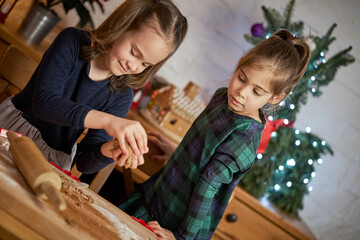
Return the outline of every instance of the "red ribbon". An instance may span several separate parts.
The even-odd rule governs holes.
[[[154,229],[147,224],[141,219],[137,219],[136,217],[132,216],[131,216],[133,219],[142,225],[145,226],[145,227],[153,232],[154,232]]]
[[[267,119],[265,126],[265,127],[263,131],[257,153],[263,153],[267,150],[266,149],[271,137],[271,133],[275,131],[281,126],[282,127],[293,127],[294,123],[289,121],[287,125],[283,122],[287,119],[279,119],[271,121]]]
[[[50,161],[49,162],[58,169],[66,174],[78,182],[80,182],[80,179],[79,179],[70,172],[71,171],[65,170],[63,169],[56,164]]]

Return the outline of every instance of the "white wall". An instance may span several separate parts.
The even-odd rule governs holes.
[[[312,132],[324,139],[330,144],[335,152],[334,156],[324,155],[323,164],[316,167],[317,176],[310,184],[314,190],[305,199],[305,209],[300,213],[304,221],[312,230],[318,239],[330,240],[345,239],[357,239],[360,234],[359,222],[360,216],[360,130],[358,123],[360,116],[360,66],[359,61],[360,19],[357,15],[360,11],[360,0],[297,0],[294,13],[293,20],[302,20],[314,35],[322,36],[335,21],[338,25],[333,34],[337,39],[330,47],[328,56],[351,45],[353,46],[352,55],[356,57],[356,62],[339,70],[334,81],[323,89],[323,95],[319,98],[310,98],[307,105],[303,106],[295,124],[297,128],[304,130],[308,126],[312,127]],[[203,90],[202,97],[207,100],[216,88],[226,85],[226,80],[230,79],[231,73],[240,56],[252,46],[244,40],[243,35],[250,32],[250,26],[256,22],[265,22],[261,9],[261,5],[275,8],[282,11],[288,1],[284,0],[267,1],[263,0],[174,0],[189,21],[189,31],[185,41],[178,51],[158,74],[180,87],[184,87],[190,80],[201,86]],[[106,15],[96,14],[96,24],[102,21],[121,1],[111,0],[106,3]]]

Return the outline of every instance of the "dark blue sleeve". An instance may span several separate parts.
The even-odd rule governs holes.
[[[69,81],[75,81],[69,77],[72,69],[79,59],[80,50],[84,41],[84,34],[80,30],[73,28],[66,28],[58,35],[45,54],[36,72],[36,78],[33,96],[33,109],[34,113],[39,119],[58,125],[79,128],[83,128],[85,116],[91,109],[90,107],[83,104],[76,103],[61,95],[65,92]],[[73,85],[77,83],[69,83]]]
[[[81,172],[86,174],[90,174],[98,171],[105,167],[109,164],[113,162],[113,158],[108,158],[102,155],[101,151],[101,147],[104,142],[111,140],[111,137],[107,134],[105,130],[99,130],[89,129],[87,134],[78,146],[77,153],[75,158],[77,170]]]
[[[82,141],[78,145],[77,153],[75,158],[76,164],[78,171],[83,173],[90,174],[98,171],[105,167],[109,164],[113,162],[113,158],[108,158],[102,155],[101,150],[102,144],[112,139],[105,130],[89,129],[88,132]],[[119,93],[112,96],[107,103],[107,105],[102,111],[124,118],[127,114],[130,108],[133,97],[133,90],[129,88]]]

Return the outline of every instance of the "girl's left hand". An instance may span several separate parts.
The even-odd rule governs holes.
[[[156,221],[151,221],[147,223],[147,224],[154,229],[154,233],[157,235],[157,239],[160,240],[176,240],[172,232],[171,231],[161,227],[159,223]]]
[[[113,139],[109,141],[104,143],[101,147],[101,151],[103,155],[109,158],[113,158],[113,159],[120,167],[125,165],[125,161],[121,162],[119,160],[122,155],[122,151],[117,147],[118,148],[114,148],[115,145],[114,144],[116,141],[117,140]],[[130,167],[132,169],[134,169],[138,167],[138,165],[140,165],[144,164],[143,154],[142,156],[141,154],[139,158],[137,155],[132,154],[132,159]]]

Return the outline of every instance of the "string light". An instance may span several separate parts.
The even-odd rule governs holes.
[[[289,159],[289,161],[288,159],[286,163],[288,166],[292,166],[292,167],[296,165],[296,163],[294,159]]]
[[[257,153],[257,158],[260,159],[262,159],[263,156],[260,152],[258,155]]]
[[[281,171],[284,170],[284,166],[282,165],[280,165],[278,169]]]
[[[312,172],[311,175],[313,178],[317,175],[316,174],[315,172]]]
[[[296,133],[298,135],[300,132],[297,128],[295,131],[295,135]]]
[[[309,133],[311,132],[311,128],[310,127],[306,127],[306,132]]]
[[[292,186],[292,182],[290,181],[288,181],[286,185],[288,186],[286,187],[291,187]]]
[[[274,187],[275,190],[278,191],[280,190],[280,185],[279,184],[275,184]]]
[[[324,57],[325,53],[324,52],[320,52],[320,56],[323,57]]]
[[[308,191],[310,192],[314,189],[311,187],[312,186],[308,187]]]
[[[317,161],[319,165],[321,165],[323,161],[320,157]]]
[[[315,141],[313,141],[312,145],[315,147],[317,147],[318,143]]]
[[[276,137],[277,136],[277,132],[275,131],[274,130],[271,134],[271,137]]]
[[[313,160],[311,159],[309,159],[308,162],[309,165],[312,165],[313,164]]]
[[[288,119],[284,119],[284,121],[283,121],[285,125],[288,125],[289,124],[289,120]]]
[[[296,146],[299,146],[301,142],[299,141],[301,140],[296,140],[295,143]]]
[[[290,104],[289,108],[290,106],[290,109],[294,110],[292,109],[295,109],[295,105],[294,104]]]
[[[269,115],[271,116],[268,116],[268,120],[271,121],[273,121],[273,116]]]
[[[313,81],[315,81],[316,77],[315,79],[315,76],[312,76],[311,79]]]
[[[326,145],[326,141],[323,140],[321,143],[323,147],[324,146]]]
[[[310,179],[306,178],[303,180],[304,184],[306,184],[310,181],[308,180]]]

